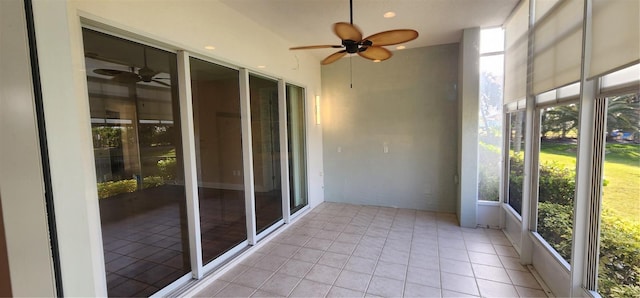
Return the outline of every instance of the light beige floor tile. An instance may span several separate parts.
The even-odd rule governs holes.
[[[477,295],[471,295],[453,291],[443,289],[442,292],[442,297],[445,298],[454,298],[473,297],[481,297]]]
[[[275,274],[270,278],[258,289],[283,296],[288,296],[294,288],[302,279],[298,277],[294,277],[282,274]]]
[[[443,248],[442,248],[440,248],[439,251],[439,255],[441,258],[445,258],[454,260],[461,261],[469,262],[468,254],[466,249]]]
[[[287,244],[278,243],[277,245],[273,246],[269,254],[282,257],[289,258],[296,252],[301,248],[298,246]]]
[[[292,259],[294,259],[307,262],[314,263],[318,261],[324,252],[319,250],[307,248],[304,248],[304,247],[299,250],[293,255]]]
[[[385,244],[387,240],[386,237],[376,237],[372,236],[364,235],[360,241],[359,244],[367,247],[372,247],[382,249]]]
[[[350,243],[338,242],[336,241],[332,243],[332,244],[327,250],[327,251],[337,253],[343,254],[350,255],[352,254],[356,247],[356,244]]]
[[[372,276],[368,274],[361,273],[345,270],[343,270],[338,277],[334,285],[340,287],[347,288],[361,292],[366,291],[367,287]]]
[[[520,297],[537,298],[546,298],[547,296],[545,292],[541,290],[537,289],[534,289],[518,286],[515,287]]]
[[[260,298],[276,298],[287,297],[285,296],[284,296],[260,290],[258,290],[253,294],[252,293],[251,297]]]
[[[244,264],[238,264],[228,270],[228,271],[218,278],[220,280],[227,281],[231,282],[232,281],[236,278],[242,273],[248,269],[252,268],[251,267],[243,265]]]
[[[423,285],[431,287],[439,288],[441,287],[440,280],[440,271],[436,270],[432,270],[424,269],[416,267],[409,266],[407,273],[407,282]]]
[[[427,286],[418,284],[410,283],[406,283],[403,297],[441,297],[441,289]]]
[[[405,251],[401,251],[385,247],[382,251],[381,255],[379,260],[385,262],[399,264],[408,265],[409,259],[409,249],[407,249],[406,253]]]
[[[402,296],[403,292],[404,282],[398,280],[377,276],[373,276],[366,293],[383,297],[398,297]]]
[[[366,232],[366,228],[369,224],[368,222],[358,221],[359,225],[357,224],[353,224],[352,220],[352,224],[348,225],[347,226],[343,232],[344,233],[346,233],[358,235],[362,236]]]
[[[332,286],[326,284],[320,283],[314,281],[303,279],[296,287],[292,292],[289,297],[302,297],[307,298],[324,297],[328,293]]]
[[[536,289],[542,289],[538,282],[535,278],[531,273],[522,271],[514,270],[507,270],[507,273],[509,276],[513,285]]]
[[[230,283],[225,281],[220,280],[216,280],[212,282],[206,287],[201,291],[196,294],[195,297],[212,297],[219,292]]]
[[[416,257],[412,255],[409,262],[410,266],[421,268],[425,269],[440,270],[440,259],[437,255],[435,256],[430,256]]]
[[[506,236],[502,235],[498,236],[491,236],[490,239],[492,244],[496,245],[511,246],[511,243]]]
[[[468,251],[478,252],[482,253],[491,254],[496,254],[495,250],[492,244],[488,243],[472,242],[466,242],[466,246]]]
[[[443,272],[452,273],[460,275],[468,276],[472,277],[474,276],[472,268],[471,263],[462,261],[458,261],[449,259],[440,259],[440,270]]]
[[[315,237],[310,239],[307,243],[305,243],[304,247],[313,248],[311,249],[325,250],[329,248],[333,241],[325,239],[317,238],[316,239]]]
[[[358,257],[356,256],[351,256],[347,262],[344,267],[345,270],[348,270],[368,274],[373,274],[376,264],[376,260]]]
[[[362,244],[358,244],[352,254],[354,256],[377,260],[382,252],[382,248],[373,247],[364,245]]]
[[[256,289],[249,287],[232,283],[223,288],[219,293],[217,293],[215,297],[250,297]]]
[[[234,283],[248,287],[257,288],[269,278],[274,272],[257,268],[250,268],[238,276],[233,282]]]
[[[268,270],[274,272],[278,270],[288,259],[286,258],[274,255],[270,255],[268,256],[263,258],[254,264],[253,267]]]
[[[502,263],[500,259],[497,255],[493,254],[489,254],[470,251],[468,253],[471,263],[486,265],[497,267],[503,267]]]
[[[363,297],[365,292],[361,292],[353,290],[340,287],[333,286],[329,292],[326,297],[347,298],[356,298]]]
[[[354,234],[343,232],[337,237],[335,241],[349,243],[355,244],[359,243],[359,242],[362,237],[362,235]]]
[[[318,260],[318,264],[326,265],[329,266],[341,269],[345,264],[349,258],[349,255],[341,254],[330,252],[325,252],[325,254]]]
[[[477,264],[471,264],[476,278],[481,279],[499,282],[511,284],[511,280],[505,269],[497,267]]]
[[[264,253],[261,252],[257,251],[255,251],[257,252],[254,252],[239,263],[241,265],[247,266],[251,266],[268,254]],[[276,244],[272,246],[276,246],[278,244]]]
[[[296,260],[291,259],[281,267],[278,271],[278,273],[284,274],[296,277],[302,277],[308,273],[310,269],[315,265],[312,263]]]
[[[463,250],[466,249],[465,243],[463,239],[460,239],[448,238],[445,236],[439,236],[438,239],[438,246],[441,248],[450,248],[459,249]]]
[[[305,276],[305,280],[306,279],[327,284],[332,285],[338,276],[341,270],[336,268],[318,264],[317,264],[312,267],[309,273]]]
[[[407,269],[406,265],[390,263],[382,261],[379,261],[374,272],[374,276],[384,277],[404,281]]]
[[[482,297],[518,297],[518,293],[513,285],[492,281],[479,279],[477,281]]]
[[[503,256],[514,257],[518,257],[518,254],[516,250],[511,246],[502,245],[498,245],[494,244],[494,250],[495,248],[497,254]]]
[[[475,278],[471,277],[454,274],[441,272],[441,282],[443,290],[448,290],[478,296],[479,294],[478,287]]]
[[[322,230],[315,235],[314,236],[315,238],[319,238],[333,241],[334,240],[339,236],[340,232],[336,231],[332,231]]]
[[[507,269],[522,271],[528,272],[528,269],[524,266],[520,264],[520,258],[517,257],[499,256],[504,268]]]

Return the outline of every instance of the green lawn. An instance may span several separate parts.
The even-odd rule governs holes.
[[[607,145],[604,169],[604,177],[607,184],[604,188],[604,193],[603,204],[605,208],[609,209],[623,217],[630,220],[640,218],[640,145],[636,144],[615,144],[611,143]],[[543,142],[541,145],[540,162],[548,162],[555,161],[575,170],[575,164],[576,144],[562,144],[547,142]]]

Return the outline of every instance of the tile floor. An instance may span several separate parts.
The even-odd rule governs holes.
[[[325,202],[313,210],[203,289],[197,296],[206,297],[428,297],[546,297],[545,293],[530,272],[518,262],[517,253],[502,232],[497,230],[459,228],[454,215],[412,210],[332,203]]]

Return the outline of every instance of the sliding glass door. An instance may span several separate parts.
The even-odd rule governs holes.
[[[253,164],[255,191],[255,208],[257,233],[261,232],[275,223],[282,219],[282,185],[281,181],[279,121],[278,94],[278,81],[268,79],[254,75],[249,75],[251,119],[251,128],[253,151]]]
[[[190,272],[199,277],[237,253],[246,245],[284,223],[283,216],[290,209],[292,214],[308,204],[305,119],[305,89],[292,85],[283,85],[275,80],[251,74],[248,81],[243,79],[247,72],[191,57],[186,53],[173,53],[85,28],[83,34],[92,135],[108,296],[148,296],[152,294],[164,295],[191,278]],[[251,113],[243,118],[240,107],[250,108]],[[246,192],[247,183],[253,177],[253,191]],[[290,198],[283,194],[283,185],[289,188]],[[288,160],[289,177],[282,176]],[[188,70],[184,77],[177,78],[182,69]],[[190,76],[190,84],[178,84]],[[253,163],[253,169],[244,162],[250,159]],[[240,91],[248,87],[248,95]]]
[[[235,246],[247,239],[243,166],[239,82],[239,71],[190,57],[192,99],[198,180],[198,192],[200,212],[200,223],[203,263],[208,263]]]
[[[110,296],[148,296],[191,271],[189,256],[182,150],[177,92],[176,54],[167,52],[83,28],[83,35],[96,173],[108,294]]]
[[[308,204],[307,183],[306,166],[307,168],[306,157],[306,136],[305,125],[306,121],[305,112],[305,89],[291,84],[287,84],[286,89],[287,126],[288,148],[289,174],[290,204],[290,213],[292,214],[299,210]]]

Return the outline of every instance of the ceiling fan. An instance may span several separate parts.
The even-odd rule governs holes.
[[[113,80],[118,82],[127,83],[148,82],[146,83],[154,82],[161,85],[166,86],[172,86],[165,82],[158,80],[167,80],[170,78],[162,78],[154,77],[160,73],[148,67],[147,63],[147,59],[146,48],[143,47],[144,67],[139,68],[137,72],[135,71],[135,67],[131,66],[130,71],[126,71],[113,69],[97,69],[93,70],[94,73],[107,76],[111,76]],[[87,53],[87,56],[92,58],[103,59],[98,57],[97,58],[97,54],[90,55],[90,53]]]
[[[418,32],[411,29],[401,29],[385,31],[364,38],[360,29],[353,24],[353,0],[350,0],[350,23],[342,22],[335,23],[333,26],[333,32],[342,40],[341,45],[318,45],[293,47],[289,50],[319,49],[324,48],[338,48],[343,49],[330,55],[321,61],[322,65],[333,63],[348,54],[357,54],[362,57],[377,62],[387,60],[393,55],[388,49],[381,47],[407,42],[418,38]]]

